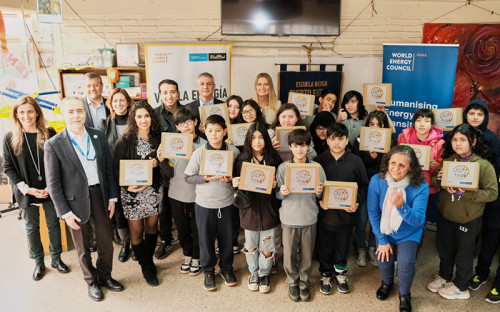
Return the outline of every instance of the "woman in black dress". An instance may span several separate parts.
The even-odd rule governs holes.
[[[50,243],[49,248],[52,260],[51,266],[61,273],[66,273],[70,271],[62,261],[60,256],[62,251],[60,224],[52,201],[49,196],[45,178],[43,147],[45,142],[57,133],[51,128],[47,128],[43,113],[37,101],[27,95],[18,99],[11,112],[11,119],[13,123],[13,130],[6,134],[3,147],[4,155],[4,171],[8,176],[13,187],[15,197],[17,202],[24,213],[25,224],[30,254],[36,264],[33,274],[33,280],[39,280],[43,277],[45,269],[43,245],[41,241],[39,227],[40,223],[39,216],[40,205],[44,208]]]
[[[143,275],[149,285],[158,286],[157,272],[153,259],[157,241],[158,231],[157,227],[163,194],[162,181],[162,173],[167,177],[171,177],[173,172],[166,159],[162,157],[160,152],[161,130],[159,122],[150,105],[145,101],[141,101],[134,104],[130,110],[126,131],[116,142],[114,154],[115,173],[119,177],[120,160],[149,159],[153,162],[153,178],[152,185],[144,186],[121,186],[121,200],[124,214],[128,221],[132,247],[141,267]]]
[[[98,129],[106,133],[111,155],[114,155],[114,146],[118,139],[125,131],[127,127],[127,121],[130,107],[133,105],[133,101],[125,90],[121,88],[116,88],[112,90],[106,102],[106,106],[110,109],[110,116],[105,119],[101,119],[98,126]],[[127,220],[124,216],[120,200],[116,204],[114,217],[116,222],[116,227],[122,243],[122,246],[118,256],[119,262],[126,262],[131,255],[130,244],[130,234]]]

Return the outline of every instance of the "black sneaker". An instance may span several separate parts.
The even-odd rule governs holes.
[[[478,290],[480,287],[481,286],[487,282],[487,280],[486,279],[482,279],[477,275],[476,275],[469,281],[469,285],[468,288],[472,290]]]
[[[259,277],[259,292],[264,293],[268,293],[271,289],[270,285],[269,276],[267,275],[265,276]]]
[[[485,299],[486,301],[493,304],[497,304],[500,303],[500,294],[497,290],[496,288],[492,288],[490,292],[488,294]]]
[[[345,276],[345,272],[343,273],[336,273],[334,276],[335,280],[337,284],[337,289],[338,287],[339,292],[344,293],[348,293],[349,291],[349,287],[347,282],[348,280],[346,274]]]
[[[204,285],[205,290],[210,291],[214,291],[217,289],[216,287],[214,274],[205,274]]]
[[[327,276],[322,276],[321,279],[320,292],[325,295],[330,295],[331,293],[331,277]]]
[[[169,243],[168,245],[165,241],[161,241],[161,243],[154,255],[156,259],[162,259],[166,257],[169,250],[170,251],[172,249],[172,245]]]
[[[307,287],[303,289],[300,289],[300,299],[305,302],[308,301],[309,301],[310,297],[309,287],[308,289]]]
[[[224,280],[225,280],[225,284],[230,287],[237,285],[237,280],[233,272],[226,273],[222,273],[221,271],[221,275]]]
[[[291,300],[295,302],[299,301],[300,297],[299,290],[299,286],[289,286],[289,296]]]

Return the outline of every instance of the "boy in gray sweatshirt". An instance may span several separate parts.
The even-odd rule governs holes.
[[[282,205],[280,209],[280,218],[282,225],[283,234],[282,238],[283,242],[284,268],[286,275],[286,283],[289,284],[289,297],[294,301],[302,300],[307,302],[310,296],[309,291],[309,280],[312,270],[312,255],[315,243],[317,218],[319,210],[316,199],[322,198],[323,182],[327,179],[323,170],[321,167],[320,184],[315,187],[314,193],[291,193],[285,183],[286,166],[290,163],[317,163],[307,158],[307,152],[311,142],[311,135],[305,130],[299,129],[291,132],[288,137],[288,142],[293,155],[292,159],[281,164],[278,168],[276,176],[278,191],[276,195],[278,199],[282,200]],[[300,258],[299,266],[297,269],[296,262],[297,250],[299,250]]]

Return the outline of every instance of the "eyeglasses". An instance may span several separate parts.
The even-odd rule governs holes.
[[[194,121],[192,120],[188,120],[184,122],[182,122],[177,124],[177,126],[182,128],[185,127],[189,127],[193,125],[194,123]]]
[[[250,115],[255,113],[256,112],[255,109],[252,109],[248,110],[243,110],[242,113],[244,115]]]

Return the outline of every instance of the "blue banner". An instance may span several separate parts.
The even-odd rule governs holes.
[[[396,137],[404,129],[412,126],[412,119],[414,111],[424,108],[431,109],[452,108],[458,52],[458,45],[414,44],[383,44],[383,83],[392,83],[392,106],[386,109],[396,128]]]

